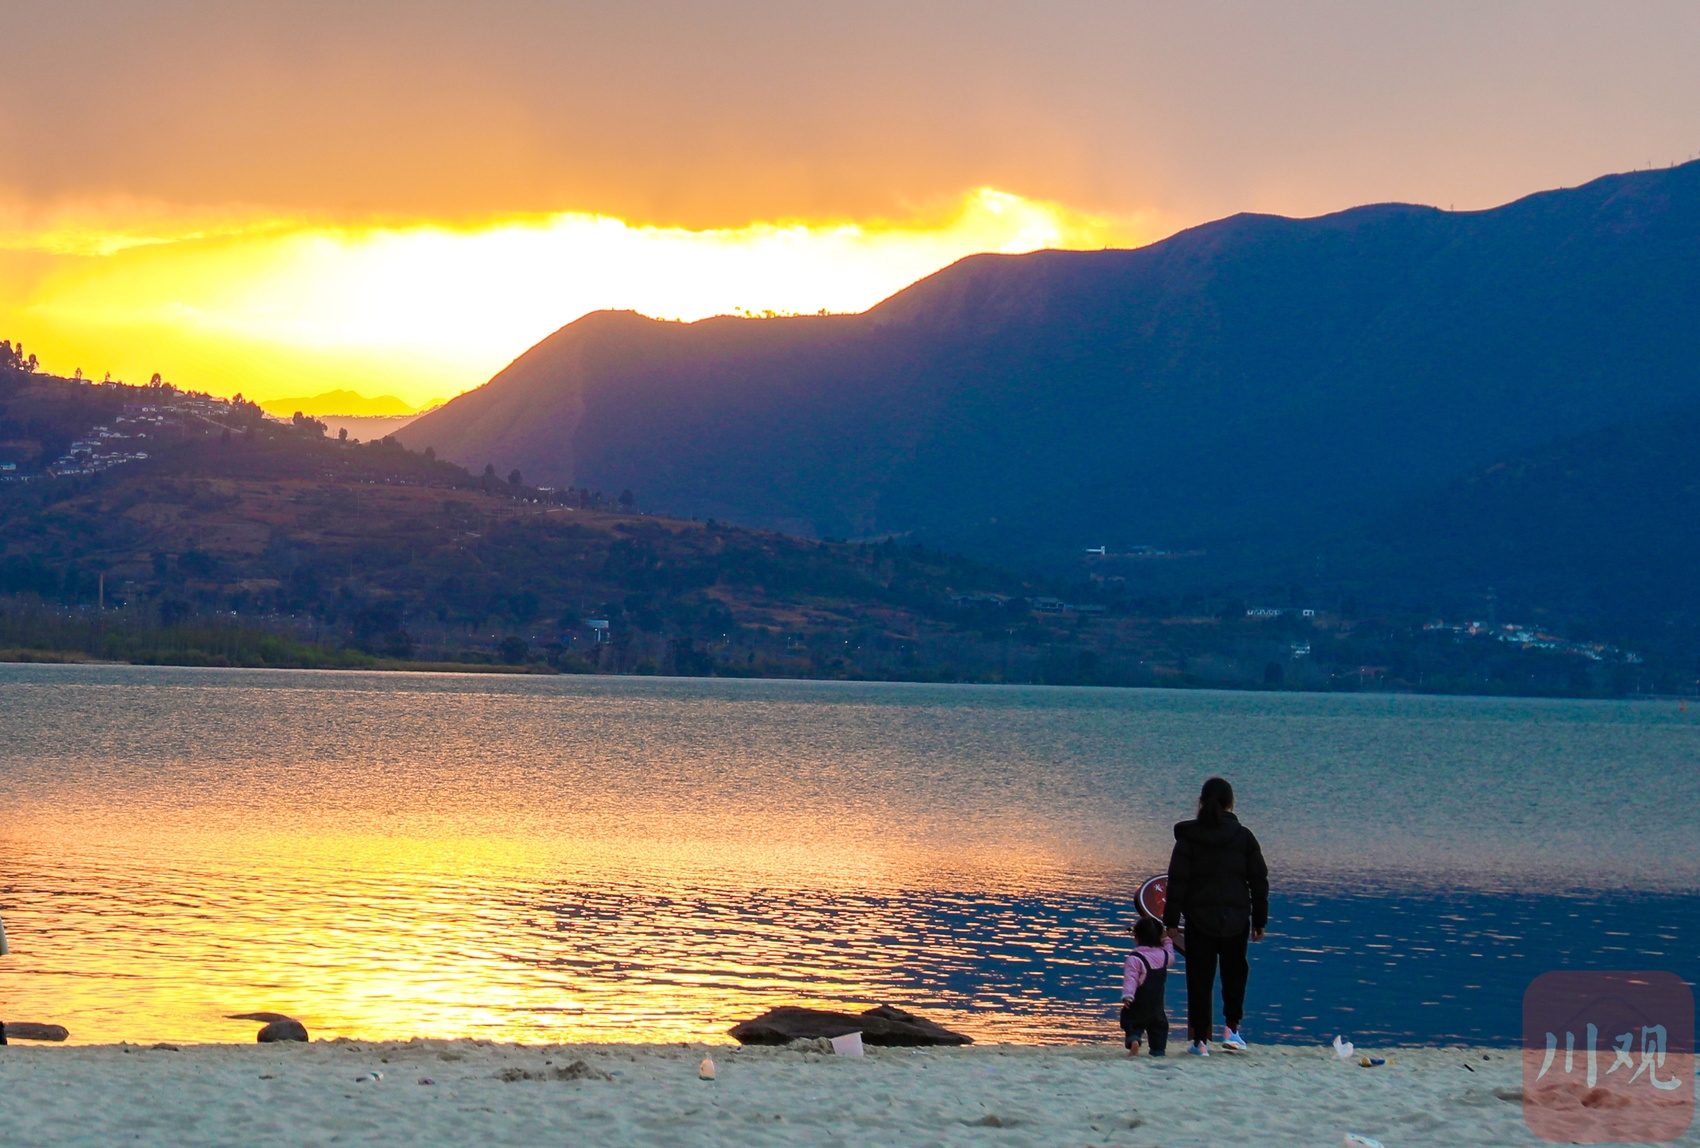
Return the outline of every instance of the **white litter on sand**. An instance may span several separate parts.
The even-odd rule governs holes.
[[[834,1055],[857,1057],[864,1056],[865,1050],[861,1032],[853,1032],[837,1037],[830,1038],[830,1042]]]

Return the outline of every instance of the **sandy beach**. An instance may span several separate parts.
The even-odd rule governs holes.
[[[1377,1138],[1388,1146],[1535,1145],[1513,1093],[1521,1085],[1517,1059],[1502,1050],[1412,1049],[1382,1051],[1391,1063],[1373,1070],[1338,1062],[1329,1050],[1270,1046],[1239,1057],[1126,1059],[1117,1046],[982,1046],[963,1049],[871,1049],[861,1060],[804,1050],[695,1045],[518,1046],[466,1041],[361,1042],[340,1040],[302,1045],[10,1046],[0,1050],[0,1141],[23,1145],[409,1144],[421,1148],[452,1145],[1151,1145],[1329,1146],[1349,1131]],[[718,1079],[697,1078],[703,1056],[712,1055]]]

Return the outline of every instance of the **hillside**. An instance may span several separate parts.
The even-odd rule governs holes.
[[[270,420],[256,407],[158,387],[107,386],[0,368],[0,418],[35,435],[0,479],[0,659],[82,656],[202,664],[513,668],[544,672],[658,673],[1320,689],[1413,689],[1602,695],[1671,688],[1689,671],[1681,660],[1649,661],[1627,650],[1559,642],[1515,626],[1467,635],[1424,629],[1424,617],[1370,608],[1273,609],[1222,591],[1141,596],[1126,581],[1036,581],[908,541],[841,543],[641,513],[629,494],[529,486],[517,475],[477,474],[393,442],[331,438],[316,420]]]
[[[10,413],[29,406],[36,429],[71,452],[57,463],[8,473],[0,484],[0,591],[52,602],[104,605],[168,627],[192,620],[232,616],[295,635],[393,657],[520,659],[534,646],[579,670],[690,669],[692,641],[737,651],[744,672],[782,672],[797,665],[803,638],[826,628],[864,636],[870,663],[910,655],[933,628],[929,615],[955,613],[948,594],[980,590],[997,575],[961,560],[900,547],[839,547],[716,525],[653,519],[595,491],[544,491],[492,475],[479,476],[388,440],[361,444],[329,438],[315,420],[269,421],[256,406],[157,389],[106,386],[0,371],[0,399]]]
[[[1494,603],[1541,603],[1538,618],[1562,622],[1570,633],[1602,636],[1693,660],[1700,647],[1700,598],[1692,576],[1700,562],[1700,402],[1652,416],[1634,419],[1502,458],[1373,517],[1320,549],[1332,581],[1379,600],[1423,598],[1440,613],[1480,612]],[[1309,554],[1293,564],[1315,566]]]
[[[1306,220],[1238,215],[1139,250],[970,257],[860,315],[662,323],[624,312],[589,315],[542,342],[485,385],[409,425],[401,439],[476,468],[490,461],[551,484],[635,489],[653,509],[829,537],[904,535],[1032,569],[1070,570],[1085,546],[1216,552],[1231,543],[1323,536],[1367,510],[1386,509],[1512,454],[1700,399],[1700,165],[1614,176],[1474,214],[1387,204]]]

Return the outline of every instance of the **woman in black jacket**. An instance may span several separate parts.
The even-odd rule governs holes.
[[[1212,777],[1203,784],[1196,819],[1174,825],[1175,844],[1169,867],[1164,924],[1185,955],[1190,1053],[1208,1057],[1213,1025],[1214,982],[1220,965],[1225,1022],[1224,1050],[1238,1052],[1247,1047],[1239,1031],[1248,976],[1247,943],[1262,940],[1268,919],[1268,871],[1257,840],[1233,815],[1233,789],[1223,778]]]

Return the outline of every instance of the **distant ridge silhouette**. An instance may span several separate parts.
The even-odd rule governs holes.
[[[829,536],[905,534],[999,561],[1061,569],[1087,546],[1150,546],[1234,556],[1238,577],[1268,554],[1303,552],[1512,456],[1700,402],[1700,164],[1607,177],[1476,213],[1388,203],[1306,220],[1239,214],[1137,250],[971,256],[858,315],[664,323],[630,313],[596,312],[554,333],[480,388],[413,422],[399,437],[470,466],[519,467],[531,482],[635,490],[648,508]]]

